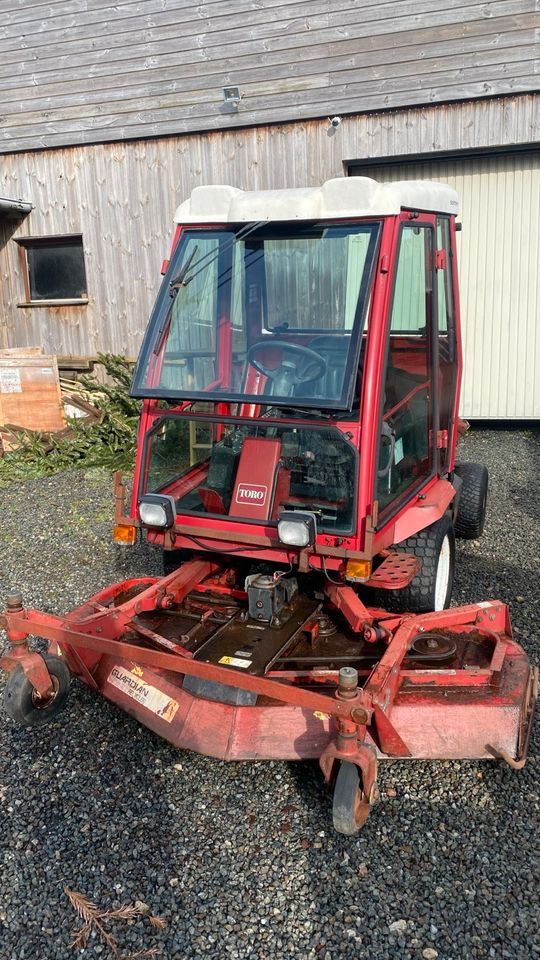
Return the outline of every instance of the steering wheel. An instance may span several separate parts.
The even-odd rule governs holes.
[[[272,385],[272,395],[279,396],[292,396],[294,388],[301,384],[313,382],[323,376],[327,368],[327,362],[319,353],[307,347],[286,341],[276,340],[267,340],[257,342],[250,347],[247,354],[247,361],[259,372],[268,378]],[[285,355],[279,366],[273,369],[269,369],[256,359],[256,353],[269,348],[281,349]],[[292,354],[292,358],[287,358],[286,354]]]

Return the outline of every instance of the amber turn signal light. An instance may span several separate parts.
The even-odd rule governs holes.
[[[365,582],[371,577],[371,561],[367,560],[348,560],[346,568],[346,579],[355,582]]]
[[[115,526],[113,532],[113,541],[123,545],[134,545],[137,538],[137,527],[129,524],[120,523]]]

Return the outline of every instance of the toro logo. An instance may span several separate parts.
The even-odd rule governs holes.
[[[252,504],[261,506],[265,505],[268,489],[266,485],[251,485],[240,483],[238,486],[236,496],[236,502],[242,504]]]

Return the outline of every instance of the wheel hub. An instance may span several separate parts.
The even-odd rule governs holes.
[[[53,686],[52,692],[44,696],[40,695],[37,690],[33,689],[31,695],[33,706],[39,710],[43,710],[49,707],[53,703],[57,696],[59,689],[59,683],[56,677],[51,676],[51,679]]]

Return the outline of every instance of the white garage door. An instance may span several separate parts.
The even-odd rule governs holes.
[[[349,167],[350,174],[368,176],[383,181],[405,179],[426,179],[443,181],[453,186],[459,194],[462,231],[458,238],[462,322],[464,345],[464,377],[460,412],[466,417],[492,419],[519,419],[540,418],[540,151],[532,152],[420,162]]]

